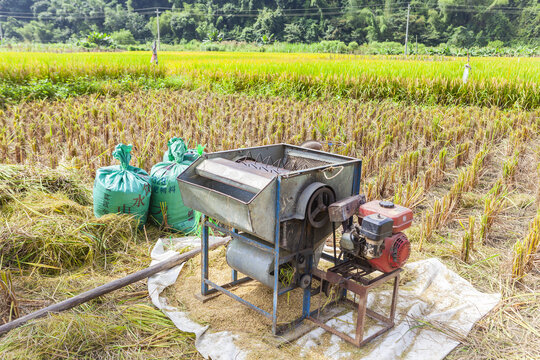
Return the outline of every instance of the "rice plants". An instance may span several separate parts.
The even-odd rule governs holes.
[[[457,178],[452,185],[448,193],[434,202],[431,210],[427,210],[424,215],[421,225],[421,231],[419,248],[421,251],[424,241],[430,240],[434,232],[441,228],[450,220],[453,211],[459,201],[462,192],[470,191],[475,185],[489,150],[488,146],[484,146],[476,155],[472,163],[465,169],[460,171]]]
[[[12,280],[11,272],[8,270],[4,271],[0,271],[0,309],[9,309],[6,314],[0,313],[0,321],[4,322],[8,322],[20,316],[20,312],[17,299],[14,288]]]
[[[505,183],[509,185],[513,184],[515,178],[516,170],[518,165],[519,153],[518,151],[515,151],[512,157],[505,161],[503,165],[503,169],[502,178],[504,182]]]
[[[477,127],[502,116],[500,112],[477,108],[459,109],[449,108],[419,109],[390,104],[384,106],[368,103],[341,102],[333,103],[285,100],[276,98],[257,100],[257,107],[252,107],[252,99],[248,97],[184,92],[164,91],[144,93],[140,92],[118,98],[94,98],[72,99],[57,103],[35,103],[23,104],[10,108],[0,118],[0,156],[12,163],[37,162],[54,167],[69,162],[69,166],[85,166],[90,170],[110,164],[110,149],[120,141],[133,144],[137,154],[138,165],[148,168],[160,158],[165,138],[176,136],[189,137],[213,150],[281,141],[301,143],[307,135],[297,136],[303,133],[324,141],[316,123],[340,124],[322,130],[330,143],[346,145],[333,145],[331,150],[364,158],[363,177],[367,178],[376,174],[390,161],[401,161],[400,171],[405,177],[423,173],[427,162],[435,155],[440,154],[423,185],[426,190],[444,178],[447,167],[447,151],[455,146],[453,136],[445,135],[434,138],[431,132],[422,132],[431,126],[430,117],[443,114],[439,125],[445,129],[460,129],[463,138],[475,136]],[[508,122],[517,121],[533,125],[537,113],[515,111]],[[396,134],[408,132],[419,134],[404,140]],[[485,136],[502,136],[497,133],[481,133],[478,142]],[[27,139],[41,139],[35,147]],[[276,110],[281,113],[280,118],[273,119]],[[20,123],[20,117],[31,120]],[[232,138],[223,134],[239,134]],[[472,118],[467,123],[461,122],[468,117]],[[201,127],[200,123],[209,125]]]
[[[514,59],[501,59],[481,58],[473,59],[475,72],[467,84],[461,82],[463,60],[454,58],[445,58],[439,62],[429,58],[412,61],[399,61],[386,57],[361,56],[352,58],[344,56],[329,57],[323,54],[306,54],[252,53],[248,55],[241,53],[222,53],[218,56],[202,52],[163,53],[160,57],[160,67],[149,66],[147,53],[84,53],[80,54],[16,53],[4,52],[0,68],[1,79],[0,92],[6,98],[18,100],[25,98],[67,97],[71,93],[78,95],[95,93],[112,94],[144,88],[154,88],[199,89],[230,93],[242,92],[267,96],[285,96],[300,99],[331,98],[364,100],[385,99],[420,104],[496,106],[502,108],[536,109],[540,106],[538,62],[537,58],[520,59],[519,65]]]
[[[3,225],[0,229],[0,251],[3,256],[3,266],[19,268],[35,268],[44,272],[55,273],[89,264],[105,267],[114,259],[114,252],[124,249],[126,245],[135,238],[135,230],[130,216],[108,215],[97,220],[94,217],[89,198],[80,199],[80,194],[69,196],[61,190],[65,186],[61,183],[48,183],[39,179],[22,177],[34,171],[2,165],[4,175],[11,172],[10,181],[3,191],[5,195],[0,220]],[[42,184],[43,190],[33,184]],[[83,185],[79,183],[75,188]],[[67,185],[68,192],[71,185]]]
[[[474,248],[475,232],[475,217],[470,215],[468,224],[468,228],[462,238],[461,257],[462,262],[468,262],[470,253]]]
[[[412,209],[416,208],[423,201],[425,196],[424,192],[424,188],[420,184],[419,178],[407,182],[404,186],[403,184],[399,184],[396,190],[393,198],[393,202]]]
[[[538,256],[538,252],[540,243],[540,210],[529,226],[529,231],[525,238],[516,242],[514,246],[514,253],[512,271],[512,277],[517,280],[522,279],[532,266],[534,259]]]
[[[471,165],[470,165],[464,170],[459,172],[457,180],[455,181],[450,190],[450,194],[458,198],[462,192],[467,192],[474,188],[478,179],[481,170],[484,164],[485,159],[488,153],[489,149],[486,145],[476,155]]]
[[[498,181],[494,186],[488,193],[484,201],[484,206],[483,213],[480,220],[479,239],[484,243],[487,238],[490,229],[494,221],[497,214],[501,212],[505,204],[505,198],[507,194],[506,187],[502,183]]]
[[[454,167],[456,168],[462,166],[467,159],[469,152],[470,143],[466,142],[466,143],[459,144],[456,148],[456,154],[454,157]]]
[[[444,177],[444,173],[446,168],[446,162],[447,150],[448,149],[444,148],[439,151],[437,158],[431,162],[424,174],[424,189],[427,191],[434,185],[441,181]]]
[[[449,193],[444,196],[433,203],[431,210],[426,211],[422,220],[421,227],[420,243],[417,249],[422,250],[424,241],[429,241],[431,238],[434,232],[447,223],[451,216],[453,210],[457,203],[457,198]]]
[[[125,305],[111,308],[91,308],[79,313],[68,312],[44,318],[36,321],[30,326],[25,326],[15,330],[5,336],[0,344],[0,351],[6,359],[18,359],[39,358],[43,359],[82,358],[119,358],[142,359],[149,358],[157,353],[161,356],[189,358],[196,352],[193,347],[194,335],[182,332],[176,328],[172,321],[159,310],[147,303],[135,302],[135,298]]]

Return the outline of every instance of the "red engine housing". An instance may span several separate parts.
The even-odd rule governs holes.
[[[412,210],[402,206],[395,204],[388,208],[381,206],[381,202],[378,200],[374,200],[359,206],[359,216],[362,218],[372,214],[380,214],[387,217],[391,218],[394,222],[393,227],[393,232],[394,234],[402,231],[410,227],[412,223],[413,219],[413,214]]]
[[[382,255],[378,258],[368,260],[368,261],[372,267],[382,272],[387,273],[403,266],[409,258],[410,252],[410,242],[404,233],[399,232],[384,240],[384,249]]]

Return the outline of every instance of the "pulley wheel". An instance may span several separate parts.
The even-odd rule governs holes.
[[[305,289],[309,287],[311,283],[311,276],[308,274],[303,274],[300,279],[299,286],[303,289]]]
[[[308,203],[306,211],[306,216],[311,226],[315,228],[321,228],[327,224],[329,220],[328,209],[329,205],[335,202],[335,197],[333,191],[328,187],[321,187],[313,193]]]

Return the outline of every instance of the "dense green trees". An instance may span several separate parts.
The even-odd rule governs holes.
[[[293,42],[314,42],[324,40],[335,40],[358,43],[392,41],[403,42],[405,37],[407,2],[399,0],[233,0],[0,0],[0,21],[5,37],[23,41],[56,42],[75,41],[85,37],[92,32],[105,32],[113,34],[118,43],[125,44],[136,41],[144,42],[153,39],[157,34],[155,8],[160,7],[160,35],[163,42],[174,43],[193,40],[209,41],[230,40],[253,42],[266,42],[274,40]],[[484,46],[493,41],[499,41],[506,45],[522,44],[535,45],[540,44],[540,3],[535,0],[410,0],[411,9],[410,22],[410,40],[433,46],[443,43],[461,47]]]

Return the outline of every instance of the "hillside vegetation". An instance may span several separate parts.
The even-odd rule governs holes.
[[[536,0],[473,0],[465,2],[460,0],[391,1],[357,0],[346,1],[334,0],[305,2],[297,0],[283,1],[255,1],[233,0],[219,1],[139,0],[1,0],[0,5],[0,15],[4,15],[4,36],[19,41],[56,42],[79,41],[94,32],[109,33],[116,42],[122,44],[134,44],[155,39],[157,35],[156,8],[161,10],[159,25],[161,39],[166,43],[188,42],[192,40],[215,42],[226,40],[267,43],[277,40],[295,43],[311,43],[323,40],[358,44],[391,41],[403,43],[405,38],[407,15],[407,5],[410,5],[409,41],[432,46],[444,43],[464,48],[489,45],[538,45],[540,37],[540,6]]]

